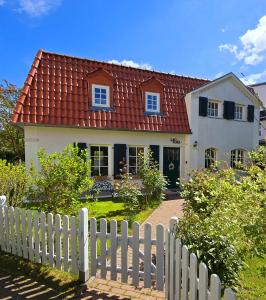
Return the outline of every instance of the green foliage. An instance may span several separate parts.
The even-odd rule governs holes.
[[[193,177],[183,187],[182,195],[185,199],[184,217],[179,223],[177,234],[182,237],[183,242],[193,249],[201,249],[200,259],[206,263],[211,271],[215,271],[221,278],[225,286],[229,286],[236,283],[237,279],[237,274],[247,253],[255,255],[259,253],[264,253],[266,249],[266,212],[265,208],[266,202],[266,175],[265,170],[260,168],[255,165],[251,165],[240,175],[239,171],[228,168],[223,168],[219,170],[213,170],[206,169],[200,172],[195,173]]]
[[[131,213],[142,208],[143,203],[143,199],[140,187],[136,182],[132,181],[132,178],[128,175],[123,175],[121,180],[118,181],[116,185],[116,190],[118,191],[120,199],[124,202],[125,206],[125,208],[129,210]]]
[[[146,207],[156,204],[160,203],[164,198],[164,192],[167,187],[167,181],[161,172],[157,163],[153,160],[151,151],[149,151],[145,154],[141,152],[138,157],[140,162],[139,171],[139,175],[143,185],[144,203]]]
[[[5,159],[11,162],[16,161],[24,160],[24,136],[23,129],[16,126],[10,125],[11,116],[19,96],[20,90],[14,85],[4,81],[5,82],[0,84],[0,158]]]
[[[5,195],[7,198],[7,204],[11,206],[19,206],[22,202],[25,195],[26,190],[27,178],[24,164],[15,164],[9,163],[5,160],[0,160],[0,195]]]
[[[91,190],[94,182],[92,178],[89,177],[90,173],[90,163],[87,159],[87,151],[84,150],[80,152],[78,148],[68,145],[61,154],[56,152],[48,155],[42,148],[38,153],[40,169],[38,171],[32,166],[30,172],[32,180],[28,195],[31,200],[40,200],[45,211],[51,211],[55,213],[63,212],[68,214],[72,213],[76,205],[78,205],[81,195]],[[86,199],[89,200],[90,196],[86,196]]]
[[[263,169],[266,169],[266,148],[265,146],[261,146],[255,151],[253,151],[249,153],[249,158],[250,158],[252,163]]]

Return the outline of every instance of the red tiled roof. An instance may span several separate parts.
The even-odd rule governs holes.
[[[191,91],[208,82],[207,80],[185,77],[140,69],[102,62],[51,53],[39,50],[35,58],[23,88],[12,117],[12,122],[19,124],[35,124],[53,126],[64,126],[109,129],[119,129],[130,130],[186,133],[190,132],[184,96]],[[88,84],[94,71],[98,70],[102,70],[113,83],[112,91],[112,111],[96,111],[89,108],[89,97]],[[142,94],[142,88],[151,81],[156,81],[162,90],[161,100],[162,115],[145,115],[145,100]]]

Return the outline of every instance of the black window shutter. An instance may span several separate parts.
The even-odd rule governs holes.
[[[82,150],[86,150],[87,148],[87,144],[85,143],[73,143],[74,148],[75,147],[78,147],[78,151],[79,149],[78,153],[80,154]]]
[[[125,144],[114,144],[114,176],[115,178],[120,175],[121,175],[121,171],[124,166],[125,166],[126,162],[126,155],[127,145]]]
[[[254,106],[252,105],[248,105],[247,110],[247,120],[250,122],[254,122]]]
[[[201,116],[206,117],[207,115],[208,99],[207,97],[199,97],[199,116]]]
[[[235,103],[231,101],[224,101],[224,110],[223,117],[226,119],[230,120],[234,119]]]
[[[155,163],[156,162],[158,165],[160,161],[160,146],[158,145],[151,145],[149,146],[152,153],[152,157]]]

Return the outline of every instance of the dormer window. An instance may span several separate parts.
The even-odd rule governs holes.
[[[93,106],[100,107],[109,107],[110,105],[110,90],[109,86],[100,85],[92,84]]]
[[[156,112],[156,113],[160,112],[160,95],[159,93],[155,93],[147,92],[145,93],[146,103],[146,111],[149,112]]]

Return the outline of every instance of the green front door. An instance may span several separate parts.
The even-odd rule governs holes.
[[[164,147],[163,152],[163,173],[165,177],[166,175],[168,182],[168,188],[176,188],[177,186],[176,184],[177,180],[180,176],[180,148],[170,147]]]

